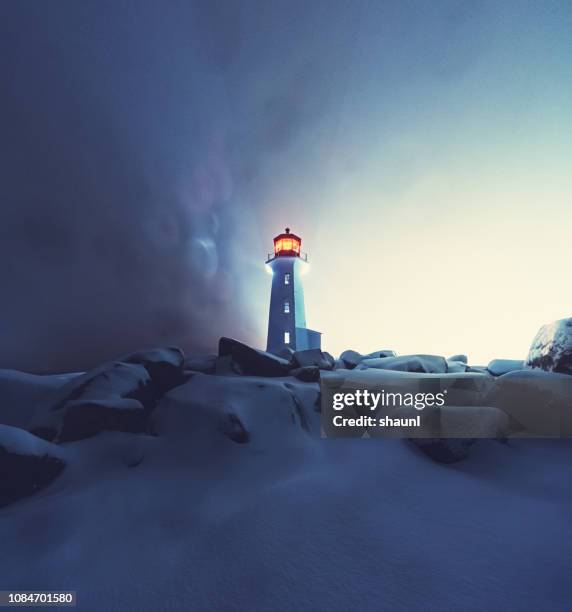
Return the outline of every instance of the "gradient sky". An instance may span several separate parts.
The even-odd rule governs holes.
[[[311,260],[311,274],[306,277],[307,324],[323,332],[324,347],[335,354],[348,347],[364,351],[390,347],[402,354],[420,352],[443,354],[466,352],[474,364],[496,358],[523,358],[538,327],[545,322],[572,315],[572,284],[568,281],[572,246],[572,42],[572,6],[568,3],[449,3],[450,11],[421,10],[422,4],[406,3],[395,9],[387,26],[381,29],[375,15],[387,10],[378,3],[368,4],[357,31],[351,73],[317,161],[314,167],[316,175],[284,188],[277,201],[287,207],[292,200],[309,207],[319,204],[320,214],[308,223],[303,215],[274,214],[276,227],[287,222],[304,237]]]
[[[307,324],[323,332],[324,348],[335,354],[346,348],[446,354],[466,352],[474,364],[497,357],[522,358],[540,324],[572,314],[572,290],[569,277],[572,216],[572,3],[563,1],[280,0],[100,0],[6,1],[0,3],[0,132],[0,257],[6,263],[0,324],[0,366],[44,371],[82,368],[141,346],[178,343],[190,352],[213,350],[222,334],[264,347],[270,286],[263,264],[273,237],[287,225],[302,236],[312,262],[306,279]]]

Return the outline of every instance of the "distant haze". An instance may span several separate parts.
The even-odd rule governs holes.
[[[262,265],[274,235],[288,225],[301,236],[312,263],[305,280],[308,325],[323,332],[326,350],[392,348],[399,352],[468,353],[473,364],[497,357],[522,358],[540,324],[572,313],[572,289],[569,277],[572,216],[572,7],[569,2],[421,1],[200,1],[110,0],[41,2],[4,0],[0,22],[0,134],[0,259],[3,263],[0,366],[42,371],[84,368],[127,351],[150,345],[179,344],[190,352],[214,350],[218,336],[229,335],[262,347],[265,341],[270,283]]]

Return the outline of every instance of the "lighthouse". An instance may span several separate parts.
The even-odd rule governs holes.
[[[290,228],[286,228],[284,233],[280,234],[274,238],[274,252],[268,255],[266,265],[272,273],[272,282],[269,315],[267,346],[267,352],[278,353],[287,347],[297,351],[321,347],[321,333],[306,327],[306,323],[302,275],[308,265],[308,256],[301,252],[301,238],[290,232]]]

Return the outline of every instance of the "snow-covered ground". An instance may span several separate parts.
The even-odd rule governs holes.
[[[152,413],[152,435],[105,431],[88,439],[56,445],[67,466],[53,483],[32,496],[0,508],[0,590],[70,589],[78,592],[78,609],[98,611],[161,610],[361,610],[414,611],[473,610],[571,610],[572,588],[569,577],[572,554],[572,488],[570,476],[571,440],[514,440],[507,444],[482,440],[466,461],[450,465],[436,464],[409,443],[401,440],[321,439],[317,405],[318,383],[303,383],[291,377],[215,376],[198,373],[163,397]]]

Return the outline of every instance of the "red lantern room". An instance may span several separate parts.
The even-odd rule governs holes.
[[[294,234],[290,233],[290,228],[285,228],[285,232],[279,235],[274,238],[274,256],[300,256],[301,242],[301,238]]]

